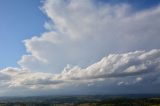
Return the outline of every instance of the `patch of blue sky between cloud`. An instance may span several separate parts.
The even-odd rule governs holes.
[[[107,4],[107,3],[111,5],[120,4],[126,3],[127,4],[132,5],[133,9],[138,10],[136,11],[141,10],[148,9],[159,5],[160,1],[158,0],[153,0],[155,1],[151,0],[139,0],[141,1],[135,0],[92,0],[98,5],[103,5]]]

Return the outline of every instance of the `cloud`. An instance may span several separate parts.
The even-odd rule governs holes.
[[[82,67],[86,67],[94,63],[101,58],[107,54],[116,53],[122,53],[132,51],[140,50],[144,50],[159,49],[159,43],[160,37],[159,35],[160,23],[159,19],[160,15],[160,6],[152,8],[139,11],[133,11],[132,5],[121,3],[112,5],[108,3],[102,5],[98,5],[91,0],[75,0],[66,0],[68,1],[60,0],[59,1],[53,0],[46,0],[42,9],[47,16],[51,19],[48,22],[49,26],[51,27],[48,32],[43,33],[41,36],[34,36],[33,38],[25,40],[24,42],[29,55],[24,55],[18,63],[24,68],[34,71],[44,71],[58,73],[68,64],[74,65],[78,65]]]
[[[0,77],[2,85],[9,89],[19,89],[36,90],[34,91],[45,89],[55,90],[60,89],[64,92],[69,90],[81,93],[93,90],[92,93],[99,92],[103,93],[110,92],[122,92],[126,93],[137,92],[159,92],[160,84],[159,72],[160,68],[160,42],[159,30],[160,28],[160,7],[159,5],[155,7],[139,11],[134,11],[132,5],[123,3],[113,4],[106,3],[102,5],[92,0],[45,0],[42,8],[42,11],[51,19],[43,25],[49,30],[40,35],[34,36],[32,38],[24,40],[24,44],[26,48],[27,54],[24,54],[18,62],[20,66],[19,68],[7,68],[0,71]],[[142,88],[142,86],[149,88]],[[151,84],[154,87],[150,87]]]
[[[5,80],[7,80],[7,83],[8,87],[21,87],[33,89],[59,89],[67,87],[72,86],[73,88],[77,86],[82,86],[85,88],[89,87],[87,86],[92,86],[104,85],[104,89],[106,89],[105,86],[114,86],[114,88],[124,87],[129,88],[130,86],[134,86],[135,91],[140,89],[137,88],[140,86],[151,86],[152,84],[158,86],[160,83],[159,74],[160,76],[160,50],[158,49],[154,49],[150,51],[140,51],[130,52],[122,54],[111,54],[105,57],[104,57],[99,61],[85,68],[82,68],[78,66],[73,66],[67,65],[62,72],[58,74],[54,74],[43,72],[32,72],[14,68],[8,68],[1,71],[0,71],[2,75],[7,75],[7,77],[5,78],[1,77]],[[109,92],[115,92],[113,91],[115,90],[111,91]]]
[[[136,76],[146,74],[159,72],[160,64],[160,52],[159,48],[157,51],[156,49],[148,52],[143,51],[139,51],[131,52],[123,54],[111,54],[103,58],[98,62],[91,65],[84,69],[81,68],[76,66],[70,69],[64,69],[64,70],[60,76],[65,79],[72,79],[74,80],[87,79],[110,78],[119,78],[123,77],[123,78],[131,76]]]

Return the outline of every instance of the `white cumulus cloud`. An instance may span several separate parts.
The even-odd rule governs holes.
[[[159,78],[160,72],[160,50],[158,49],[153,49],[155,50],[147,51],[140,51],[130,52],[122,54],[111,54],[105,57],[104,57],[99,61],[85,68],[82,68],[78,66],[68,66],[64,68],[61,73],[57,74],[42,72],[33,72],[15,68],[8,68],[0,71],[1,73],[1,80],[2,80],[6,81],[6,85],[10,88],[18,87],[22,87],[32,89],[59,89],[67,87],[72,86],[73,88],[77,86],[82,86],[85,88],[89,86],[95,86],[99,85],[104,87],[105,90],[107,88],[104,86],[113,86],[116,88],[123,87],[138,86],[137,88],[133,88],[137,91],[139,90],[138,87],[142,86],[146,86],[148,87],[152,85],[155,86],[159,87],[160,82]],[[114,89],[113,91],[111,90],[110,92],[114,92]]]

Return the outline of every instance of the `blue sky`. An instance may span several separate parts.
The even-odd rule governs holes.
[[[158,0],[153,0],[155,1],[151,0],[138,0],[140,1],[136,0],[99,0],[105,3],[106,2],[110,2],[111,4],[124,3],[128,3],[134,6],[134,8],[139,10],[140,9],[144,9],[152,7],[158,5],[160,1]]]
[[[39,8],[42,4],[40,1],[41,0],[0,0],[0,46],[1,50],[0,56],[0,60],[4,60],[2,61],[0,61],[0,67],[3,68],[9,66],[17,66],[17,62],[26,51],[22,42],[25,39],[30,38],[34,35],[38,35],[44,32],[45,31],[44,24],[44,23],[47,19],[47,17],[41,12]]]
[[[160,93],[160,43],[160,9],[159,0],[43,0],[43,2],[39,0],[0,0],[0,79],[0,95],[8,96],[15,95],[32,95],[65,94],[90,94],[137,93]]]

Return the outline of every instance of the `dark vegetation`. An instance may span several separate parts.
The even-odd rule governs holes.
[[[0,100],[0,106],[160,106],[160,96],[158,95],[117,95],[119,96],[114,95],[108,96],[110,95],[102,95],[98,96],[50,96],[40,97],[42,96],[36,97],[1,97]]]

